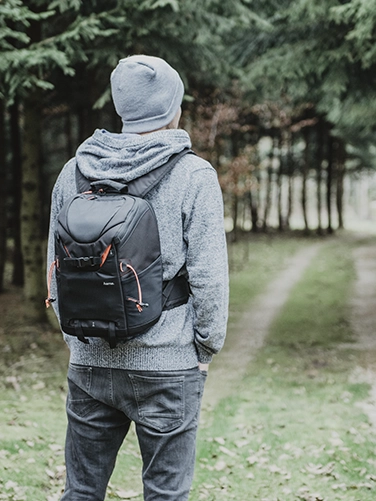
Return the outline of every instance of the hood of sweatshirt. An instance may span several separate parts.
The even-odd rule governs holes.
[[[174,154],[191,147],[191,142],[187,132],[180,129],[173,129],[163,130],[144,135],[132,134],[115,134],[102,129],[97,129],[94,134],[81,144],[76,153],[76,161],[79,169],[84,176],[90,179],[110,179],[128,182],[145,174],[165,163]]]

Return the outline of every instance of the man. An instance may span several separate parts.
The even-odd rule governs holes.
[[[102,338],[90,338],[86,344],[73,336],[64,335],[70,351],[68,375],[66,462],[67,479],[62,501],[103,501],[118,451],[133,421],[135,425],[143,461],[144,500],[149,501],[183,501],[188,499],[194,469],[196,432],[204,382],[212,356],[221,349],[225,337],[228,302],[228,277],[222,199],[216,173],[209,163],[193,154],[186,154],[147,196],[156,214],[160,236],[164,280],[171,280],[185,264],[191,292],[188,303],[163,312],[159,321],[144,334],[119,344],[113,350]],[[64,166],[54,187],[52,198],[48,261],[54,262],[54,234],[58,214],[65,200],[76,193],[76,167],[89,179],[111,179],[128,182],[162,165],[173,155],[191,146],[189,135],[178,127],[184,90],[182,80],[176,71],[162,59],[149,56],[132,56],[121,60],[111,75],[111,88],[115,108],[122,121],[122,133],[118,134],[99,129],[77,149],[76,156]],[[52,287],[56,294],[56,284],[53,280]]]

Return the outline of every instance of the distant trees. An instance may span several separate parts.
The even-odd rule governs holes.
[[[186,2],[182,0],[151,0],[139,1],[95,0],[84,2],[73,0],[56,1],[38,0],[3,0],[0,4],[0,128],[7,140],[0,151],[1,167],[9,189],[2,188],[4,192],[0,207],[0,261],[5,264],[6,240],[11,238],[13,261],[13,283],[23,285],[24,299],[29,308],[30,317],[40,321],[44,319],[43,300],[45,285],[43,260],[48,212],[49,191],[58,171],[80,142],[101,125],[118,131],[120,121],[106,104],[109,100],[109,75],[119,59],[133,53],[146,53],[167,58],[181,73],[187,84],[205,85],[226,80],[225,65],[219,55],[220,30],[224,29],[225,21],[213,1],[210,9],[200,1]],[[3,263],[0,268],[0,291],[4,284]]]
[[[289,177],[288,185],[291,190],[291,178],[298,174],[301,181],[300,203],[306,229],[310,229],[307,212],[307,178],[315,172],[317,203],[317,232],[333,232],[333,212],[335,210],[339,228],[343,227],[343,185],[347,159],[356,152],[361,166],[370,165],[370,154],[375,136],[375,85],[376,75],[375,26],[376,16],[370,3],[354,0],[344,3],[338,0],[320,0],[311,3],[304,0],[280,1],[269,0],[265,2],[253,2],[252,6],[260,16],[251,25],[240,27],[231,33],[227,43],[231,47],[234,59],[241,70],[239,74],[249,102],[255,103],[257,109],[259,103],[269,103],[260,116],[259,127],[260,136],[266,135],[271,138],[269,155],[270,159],[267,169],[264,220],[258,224],[267,228],[270,182],[271,178],[276,177],[278,211],[281,212],[281,176]],[[279,228],[288,225],[289,219],[278,214]],[[326,207],[327,225],[323,228],[322,211]],[[288,197],[286,215],[290,215],[291,193]]]
[[[225,198],[227,214],[232,221],[233,235],[235,239],[238,227],[252,232],[267,231],[272,226],[276,226],[280,232],[295,226],[291,219],[295,212],[300,212],[307,232],[315,229],[320,234],[334,231],[333,214],[335,210],[336,227],[343,227],[343,185],[346,154],[343,141],[338,137],[332,136],[332,126],[310,103],[294,107],[285,103],[275,101],[246,106],[238,88],[238,97],[226,95],[216,106],[200,105],[200,127],[192,127],[192,135],[195,146],[217,167]],[[315,216],[311,218],[315,207]]]
[[[166,58],[181,74],[187,86],[182,124],[190,132],[195,149],[213,163],[218,171],[234,239],[240,230],[265,231],[275,225],[280,232],[294,226],[294,214],[299,211],[307,231],[331,232],[345,224],[343,203],[344,181],[351,159],[351,169],[374,165],[376,51],[375,36],[376,15],[371,5],[359,0],[319,0],[311,3],[304,0],[204,1],[166,0],[94,0],[83,2],[76,0],[2,0],[0,4],[0,135],[6,139],[0,145],[0,171],[4,180],[0,187],[0,292],[4,286],[4,265],[7,253],[13,260],[12,280],[14,284],[21,285],[33,319],[43,319],[44,273],[43,258],[47,228],[50,190],[62,165],[73,155],[78,144],[100,126],[119,132],[120,121],[110,104],[109,76],[118,59],[134,53],[146,53]]]
[[[16,149],[7,153],[14,158],[12,163],[22,179],[12,178],[14,200],[20,205],[15,208],[18,215],[20,224],[14,219],[13,232],[14,242],[21,247],[21,253],[15,252],[14,256],[18,258],[22,257],[22,261],[13,263],[15,268],[23,266],[24,298],[30,317],[36,320],[42,320],[44,316],[41,299],[45,289],[44,284],[42,212],[41,196],[42,192],[42,117],[47,93],[52,91],[54,75],[61,73],[72,76],[74,59],[69,53],[73,54],[77,57],[83,57],[83,53],[79,51],[80,44],[96,36],[105,36],[97,23],[82,19],[66,20],[61,14],[69,7],[74,10],[77,3],[73,1],[61,2],[59,11],[51,9],[49,2],[34,1],[24,2],[17,0],[8,0],[0,4],[2,40],[1,73],[1,96],[4,103],[13,106],[11,113],[13,121],[9,129],[10,139],[9,144],[14,145]],[[16,160],[21,165],[14,165]],[[56,9],[59,2],[55,2]]]

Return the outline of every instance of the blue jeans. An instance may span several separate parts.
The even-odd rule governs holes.
[[[68,422],[65,451],[67,476],[65,490],[61,501],[104,501],[109,480],[114,468],[118,451],[133,421],[135,425],[143,462],[142,475],[145,501],[184,501],[188,499],[194,470],[197,428],[200,407],[206,373],[196,368],[188,370],[167,372],[131,371],[74,365],[70,364],[68,372],[69,391],[67,401]]]

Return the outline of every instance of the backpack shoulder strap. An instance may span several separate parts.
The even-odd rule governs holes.
[[[169,160],[166,163],[142,176],[131,181],[127,183],[128,187],[128,192],[129,194],[143,198],[157,185],[168,172],[170,172],[177,163],[185,154],[190,153],[195,153],[191,150],[187,148],[180,152],[171,156]]]
[[[81,172],[78,167],[76,162],[76,171],[75,175],[76,181],[76,185],[77,193],[83,193],[89,190],[90,188],[91,182],[95,181],[93,180],[85,177]]]
[[[195,154],[191,149],[187,148],[178,153],[171,156],[166,163],[142,176],[127,183],[129,194],[143,198],[158,184],[161,180],[177,163],[185,154],[190,153]],[[84,192],[90,189],[90,185],[93,180],[86,178],[76,166],[76,184],[78,193]]]

